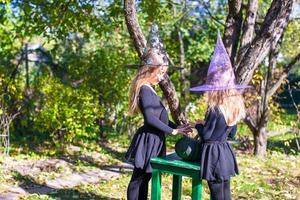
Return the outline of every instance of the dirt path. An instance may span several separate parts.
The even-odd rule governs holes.
[[[2,186],[2,190],[0,190],[0,200],[13,200],[18,199],[32,193],[45,194],[62,189],[70,189],[82,184],[94,184],[98,183],[102,180],[110,180],[117,177],[125,171],[123,170],[130,170],[130,166],[124,163],[114,166],[105,166],[100,168],[94,167],[91,169],[77,170],[76,166],[71,163],[61,159],[30,160],[18,160],[11,158],[7,158],[3,164],[3,166],[7,172],[15,174],[16,178],[22,180],[22,185],[12,185]]]

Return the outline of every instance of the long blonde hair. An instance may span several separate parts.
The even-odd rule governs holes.
[[[220,108],[220,109],[224,116],[226,123],[228,126],[232,126],[245,117],[245,109],[244,100],[241,93],[235,89],[227,89],[229,90],[211,91],[205,93],[206,100],[208,104],[208,109],[212,109],[216,107]]]
[[[157,66],[143,65],[145,66],[140,67],[136,75],[131,84],[130,90],[129,93],[129,115],[133,115],[137,113],[139,110],[138,104],[139,98],[138,99],[141,86],[145,85],[146,84],[150,84],[157,83],[158,81],[158,75],[161,71],[161,67]],[[152,64],[155,65],[161,65],[165,64],[162,59],[158,53],[159,52],[155,49],[149,49],[147,53],[144,58],[145,59],[151,59]]]

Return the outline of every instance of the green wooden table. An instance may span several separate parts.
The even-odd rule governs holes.
[[[176,153],[171,154],[164,157],[156,157],[151,159],[151,164],[153,169],[152,174],[151,200],[161,200],[161,173],[166,173],[173,174],[173,179],[172,200],[181,200],[182,176],[187,176],[192,178],[192,200],[201,200],[202,188],[202,182],[200,178],[200,163],[183,161],[182,159],[178,157]]]

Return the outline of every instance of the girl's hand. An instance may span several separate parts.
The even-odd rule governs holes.
[[[182,124],[176,127],[179,129],[182,128],[192,128],[194,127],[190,124],[188,123],[186,124]]]
[[[188,137],[190,132],[192,132],[192,127],[188,124],[184,125],[182,125],[176,129],[173,129],[175,130],[171,133],[174,135],[180,134]]]
[[[179,134],[183,135],[188,137],[190,132],[192,132],[192,129],[188,127],[184,128],[178,128],[176,129]]]
[[[203,120],[199,119],[197,120],[193,123],[194,127],[196,124],[204,124],[206,122]]]

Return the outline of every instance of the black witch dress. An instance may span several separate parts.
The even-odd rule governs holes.
[[[229,180],[231,176],[233,176],[239,173],[236,158],[234,153],[230,145],[227,140],[227,136],[233,138],[237,130],[236,125],[232,126],[227,126],[225,119],[222,113],[218,107],[213,109],[209,109],[206,115],[205,121],[204,125],[198,123],[195,127],[198,131],[202,139],[201,156],[201,178],[211,181],[220,180]]]
[[[169,121],[167,112],[164,106],[161,101],[160,97],[155,93],[151,87],[147,85],[143,85],[140,90],[139,95],[139,106],[140,110],[143,115],[144,119],[144,125],[138,129],[132,140],[127,152],[125,156],[126,161],[133,164],[135,168],[143,169],[147,172],[153,172],[150,164],[150,159],[154,157],[160,156],[164,156],[166,153],[165,135],[172,133],[173,129],[177,127],[173,122]]]

